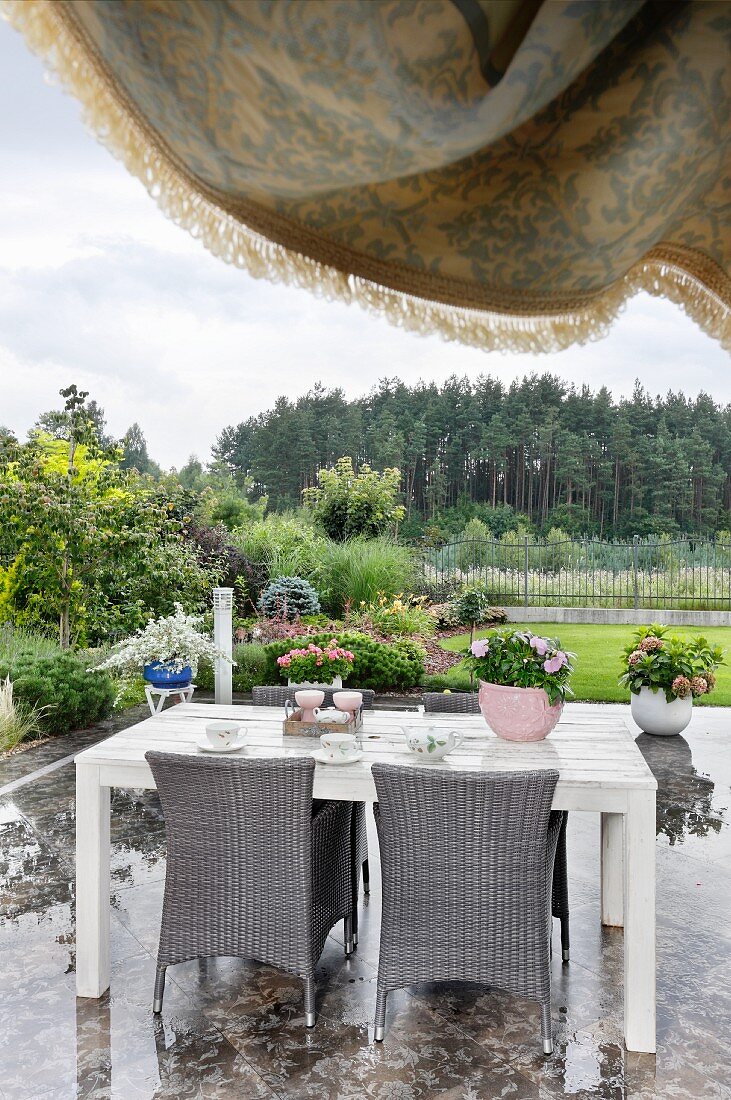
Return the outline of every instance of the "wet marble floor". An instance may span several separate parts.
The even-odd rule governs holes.
[[[695,1100],[731,1095],[731,711],[698,708],[684,737],[657,740],[641,735],[638,742],[658,780],[658,1058],[625,1052],[622,1042],[622,932],[599,927],[598,822],[593,815],[571,814],[569,835],[572,958],[567,967],[554,950],[553,984],[554,1057],[542,1058],[538,1008],[522,1000],[475,986],[423,985],[390,995],[387,1039],[381,1046],[371,1043],[379,928],[378,849],[372,834],[373,891],[361,910],[359,951],[346,962],[336,929],[326,947],[318,972],[318,1025],[310,1032],[303,1028],[301,983],[269,968],[236,960],[212,960],[170,968],[162,1017],[151,1016],[151,997],[165,863],[164,825],[155,793],[112,792],[112,978],[110,991],[98,1001],[77,1000],[74,991],[74,768],[64,757],[111,731],[109,726],[52,742],[0,763],[0,1097],[6,1100],[181,1098],[311,1098],[315,1100],[388,1100],[589,1097]]]

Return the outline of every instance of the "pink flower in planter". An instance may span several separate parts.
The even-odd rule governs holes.
[[[550,674],[556,673],[569,662],[566,654],[562,651],[558,651],[554,656],[544,661],[543,666],[545,671]]]
[[[672,685],[672,690],[678,698],[684,698],[691,694],[692,687],[690,679],[684,676],[680,675],[673,680]]]
[[[708,687],[706,680],[702,676],[696,675],[691,680],[691,688],[694,696],[698,696],[707,693]]]
[[[471,652],[474,657],[478,658],[482,658],[487,655],[489,648],[488,640],[482,639],[476,639],[471,646]]]
[[[530,639],[530,645],[536,652],[540,656],[545,656],[549,648],[549,644],[546,639],[536,636],[532,636]]]

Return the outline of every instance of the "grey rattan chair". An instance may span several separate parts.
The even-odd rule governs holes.
[[[562,962],[568,962],[570,957],[569,904],[566,829],[569,814],[564,812],[564,818],[559,836],[554,867],[552,891],[552,915],[560,920],[562,957]],[[477,692],[454,692],[447,694],[435,692],[427,692],[422,696],[425,713],[480,714]]]
[[[294,692],[298,690],[297,685],[275,685],[271,686],[256,686],[252,688],[252,700],[254,705],[276,707],[284,707],[288,698],[294,702]],[[371,689],[353,688],[363,695],[363,709],[369,710],[374,708],[375,691]],[[333,706],[333,694],[340,689],[329,687],[322,688],[325,694],[324,706]]]
[[[416,983],[453,980],[476,981],[540,1002],[544,1053],[552,1054],[550,955],[550,913],[553,864],[562,815],[550,809],[559,772],[470,773],[374,763],[372,770],[378,795],[376,817],[381,855],[383,905],[374,1038],[379,1042],[384,1037],[387,993]]]
[[[161,1011],[167,966],[195,958],[210,956],[236,956],[256,960],[296,974],[304,980],[305,1021],[308,1028],[315,1024],[314,969],[330,930],[338,920],[345,919],[345,954],[352,952],[351,903],[350,802],[321,802],[313,815],[312,789],[315,764],[311,758],[229,760],[149,751],[146,756],[157,785],[165,817],[167,836],[167,866],[153,1005],[155,1014]]]
[[[353,906],[352,921],[354,946],[358,944],[358,921],[357,902],[360,884],[360,874],[362,869],[364,895],[370,895],[370,883],[365,808],[364,803],[353,803],[352,837],[353,855]],[[252,701],[255,706],[284,707],[287,700],[294,700],[294,693],[297,689],[296,685],[289,686],[276,685],[272,686],[255,686],[252,690]],[[375,694],[373,689],[358,689],[363,695],[363,709],[373,709]],[[333,693],[339,689],[325,687],[325,706],[333,706]]]
[[[480,714],[477,694],[473,692],[452,692],[448,694],[437,692],[424,692],[422,697],[425,713],[451,713]]]

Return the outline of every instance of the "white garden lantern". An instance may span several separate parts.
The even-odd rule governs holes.
[[[220,658],[216,659],[214,667],[215,704],[232,704],[232,635],[233,587],[220,587],[213,590],[214,628],[214,643],[227,659]]]

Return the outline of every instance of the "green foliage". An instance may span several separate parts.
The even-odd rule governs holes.
[[[233,652],[234,665],[232,675],[233,691],[239,693],[250,692],[253,687],[273,682],[268,677],[270,670],[270,661],[265,645],[253,642],[235,646]],[[196,684],[200,690],[213,691],[215,686],[213,665],[209,662],[201,661],[196,678]]]
[[[311,509],[318,523],[330,538],[340,541],[360,536],[373,537],[384,534],[394,528],[405,513],[403,506],[397,504],[400,482],[400,471],[396,468],[387,468],[380,474],[364,462],[356,474],[351,457],[341,457],[333,467],[320,469],[317,474],[318,486],[306,489],[303,494],[305,505]]]
[[[123,678],[111,677],[115,690],[114,705],[114,711],[119,712],[146,703],[145,684],[144,678],[140,675]]]
[[[8,675],[4,680],[0,680],[0,753],[7,752],[40,731],[40,721],[44,709],[20,703],[15,699],[13,684]]]
[[[490,562],[490,548],[489,544],[493,537],[488,527],[479,518],[472,518],[461,533],[457,559],[459,569],[464,572],[482,568]]]
[[[259,610],[268,618],[283,617],[290,621],[303,616],[316,615],[320,613],[320,604],[316,591],[308,581],[296,576],[282,576],[271,582],[263,592],[258,603]]]
[[[6,663],[11,661],[20,654],[31,656],[38,658],[56,656],[59,652],[59,646],[57,641],[26,629],[6,623],[0,625],[0,662]]]
[[[145,437],[139,424],[135,422],[127,431],[121,441],[123,453],[120,464],[123,469],[133,469],[143,475],[148,474],[154,477],[159,477],[161,472],[159,465],[150,458]]]
[[[359,688],[372,688],[378,691],[389,691],[411,688],[419,683],[424,672],[424,649],[411,639],[398,639],[388,643],[379,642],[367,635],[359,632],[342,632],[337,635],[339,645],[353,652],[355,660],[352,672],[347,681],[351,686]],[[304,647],[311,643],[321,646],[327,645],[332,639],[330,633],[272,642],[265,647],[268,658],[267,682],[276,683],[280,677],[276,659],[296,647]]]
[[[480,680],[497,685],[544,689],[551,704],[564,699],[572,693],[567,683],[573,670],[573,654],[562,651],[558,639],[541,637],[526,630],[510,629],[496,631],[487,639],[481,639],[473,642],[466,663]]]
[[[408,385],[388,378],[364,396],[347,401],[342,390],[327,391],[320,386],[293,401],[281,396],[270,410],[221,432],[215,452],[235,472],[252,477],[259,491],[267,490],[272,508],[295,507],[303,484],[314,484],[318,469],[331,467],[343,453],[355,455],[375,468],[398,467],[408,514],[405,523],[408,538],[433,545],[457,535],[474,515],[487,525],[495,538],[518,525],[521,516],[544,534],[554,526],[573,534],[622,537],[679,530],[709,534],[729,525],[729,490],[731,486],[731,410],[703,392],[691,399],[678,392],[654,398],[638,384],[631,396],[614,400],[608,390],[570,387],[557,376],[541,371],[510,383],[484,374],[472,379],[453,376],[442,383]]]
[[[270,515],[243,528],[238,528],[231,532],[231,541],[253,562],[263,566],[268,580],[280,576],[301,576],[313,583],[319,572],[322,556],[328,540],[315,531],[310,517],[289,512],[276,515]]]
[[[12,558],[10,566],[0,570],[0,619],[47,633],[56,622],[61,646],[95,644],[138,629],[150,616],[167,610],[174,599],[182,599],[190,610],[196,610],[215,581],[215,572],[199,565],[194,547],[180,541],[181,523],[176,515],[184,509],[178,486],[160,484],[121,467],[121,451],[101,445],[83,393],[71,387],[61,393],[66,399],[64,410],[44,417],[54,434],[36,430],[25,445],[6,441],[0,448],[0,552]]]
[[[418,635],[426,637],[432,635],[435,630],[435,619],[425,607],[426,597],[400,593],[391,598],[379,592],[378,599],[367,604],[363,601],[349,616],[348,621],[349,626],[376,631],[386,635],[401,635],[405,636]]]
[[[472,626],[489,622],[504,622],[507,616],[503,610],[492,605],[492,593],[483,585],[473,585],[463,589],[459,594],[449,601],[447,612],[457,624]]]
[[[699,636],[689,640],[684,640],[676,636],[667,638],[667,628],[655,624],[639,628],[630,644],[624,650],[624,671],[619,679],[620,684],[629,688],[632,693],[639,694],[642,687],[649,687],[652,691],[663,690],[668,702],[679,697],[708,695],[716,685],[715,671],[724,661],[724,650],[719,646],[710,645],[705,637]]]
[[[53,734],[61,734],[77,728],[85,728],[108,716],[111,711],[116,693],[111,679],[107,674],[88,671],[86,661],[70,653],[59,651],[49,656],[38,656],[31,652],[20,651],[11,656],[0,658],[0,680],[9,676],[13,683],[14,694],[17,701],[28,708],[46,708],[40,719],[41,730]]]
[[[427,675],[423,678],[421,686],[424,692],[474,692],[476,686],[464,662],[449,669],[446,673],[432,674]]]
[[[393,594],[410,590],[416,575],[416,559],[410,549],[385,537],[374,539],[353,539],[343,543],[326,541],[322,547],[318,572],[314,581],[326,610],[335,617],[341,617],[347,607],[359,608],[362,600],[367,604],[377,600],[379,593]]]

